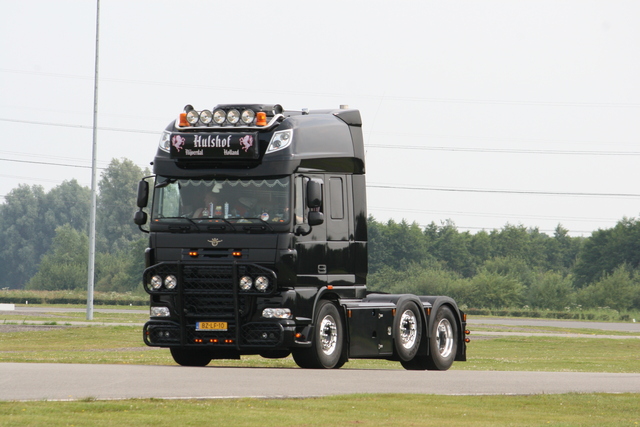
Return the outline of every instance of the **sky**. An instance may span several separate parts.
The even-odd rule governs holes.
[[[451,221],[462,231],[494,230],[509,225],[536,227],[551,236],[559,223],[574,236],[589,236],[593,230],[611,228],[624,217],[635,218],[640,211],[640,29],[640,2],[607,0],[341,1],[257,1],[101,0],[99,27],[97,167],[105,168],[113,158],[128,158],[141,167],[148,166],[155,153],[160,133],[189,103],[200,110],[224,103],[280,104],[287,110],[337,108],[344,104],[361,110],[366,152],[369,213],[381,222],[406,220],[423,226]],[[90,187],[92,150],[97,0],[25,0],[3,3],[0,24],[0,197],[22,184],[43,186],[46,191],[72,178]]]

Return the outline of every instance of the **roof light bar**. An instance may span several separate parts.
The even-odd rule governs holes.
[[[180,129],[208,129],[218,127],[247,128],[267,128],[284,118],[283,109],[280,105],[270,106],[257,105],[235,106],[220,106],[212,110],[205,109],[200,111],[195,109],[190,105],[187,105],[176,122],[176,127]]]

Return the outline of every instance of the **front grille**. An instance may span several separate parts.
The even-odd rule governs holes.
[[[179,262],[177,263],[161,263],[147,269],[144,276],[147,283],[153,275],[158,274],[164,277],[170,274],[176,275],[178,279],[178,287],[173,290],[162,289],[154,291],[147,287],[151,294],[175,295],[176,306],[183,325],[180,329],[184,335],[184,343],[190,345],[195,343],[202,344],[222,344],[227,340],[237,341],[239,328],[239,345],[260,346],[274,346],[281,342],[283,333],[279,324],[257,323],[247,323],[255,306],[255,295],[268,295],[276,291],[277,286],[275,273],[271,270],[254,264],[204,264]],[[269,288],[266,293],[255,290],[247,292],[240,291],[237,282],[244,274],[254,277],[265,276],[269,279]],[[196,331],[197,321],[227,321],[228,331]],[[181,341],[172,331],[168,335],[164,330],[162,339],[159,335],[155,343],[160,344],[176,343]]]
[[[209,293],[221,292],[223,294],[233,294],[233,265],[208,265],[204,266],[194,265],[183,265],[182,278],[184,289],[186,291],[199,290],[203,290]]]

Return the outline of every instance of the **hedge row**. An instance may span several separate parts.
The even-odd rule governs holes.
[[[509,309],[488,309],[468,308],[463,311],[470,316],[485,316],[508,317],[542,318],[551,319],[586,320],[613,321],[632,321],[632,315],[628,313],[619,313],[615,311],[545,311]]]
[[[4,290],[0,292],[0,303],[19,304],[50,304],[87,305],[87,295],[79,292],[51,291],[28,291]],[[145,295],[136,295],[121,293],[110,293],[96,292],[94,295],[94,305],[135,306],[149,306],[149,297]]]

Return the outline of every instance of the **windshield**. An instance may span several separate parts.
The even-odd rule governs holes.
[[[222,221],[229,224],[266,223],[270,225],[287,224],[290,219],[290,177],[284,177],[273,179],[235,179],[213,180],[179,179],[157,177],[155,188],[152,221],[157,224],[165,220],[183,218],[196,224]]]

